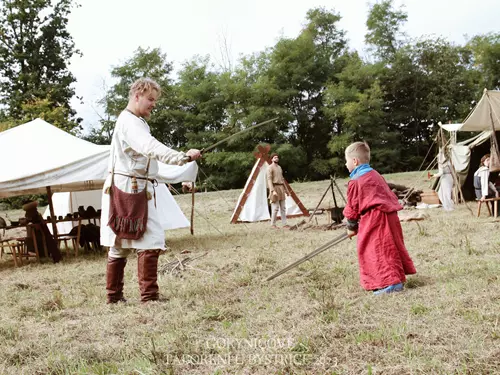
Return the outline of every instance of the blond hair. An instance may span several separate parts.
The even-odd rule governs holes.
[[[370,148],[366,142],[354,142],[346,148],[345,153],[345,155],[349,157],[353,157],[358,159],[360,163],[364,164],[370,162]]]
[[[158,94],[159,97],[161,93],[161,87],[157,82],[150,78],[143,77],[138,79],[131,85],[129,93],[129,98],[131,98],[137,93],[141,95],[155,90]]]

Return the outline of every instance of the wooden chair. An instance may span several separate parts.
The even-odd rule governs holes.
[[[485,203],[488,210],[489,216],[493,215],[492,214],[489,202],[493,202],[494,208],[494,217],[496,218],[498,215],[498,202],[500,199],[500,198],[488,198],[483,201],[479,200],[478,199],[477,216],[478,217],[480,217],[481,209],[482,204]]]
[[[8,244],[10,248],[13,257],[14,263],[16,267],[23,265],[23,256],[27,261],[31,258],[36,258],[38,263],[40,262],[39,251],[38,253],[38,248],[35,244],[35,253],[29,252],[26,243],[27,237],[23,237],[21,238],[16,238],[8,240]]]
[[[13,258],[15,266],[18,267],[18,263],[16,251],[12,249],[11,240],[9,239],[2,239],[4,240],[0,240],[0,258],[2,258],[4,253],[6,254],[10,254]],[[10,250],[7,252],[4,250],[6,249]]]
[[[71,235],[67,234],[60,234],[62,235],[57,235],[57,240],[59,249],[62,250],[62,246],[61,246],[64,242],[64,247],[67,255],[68,254],[69,256],[69,249],[68,242],[69,240],[72,245],[75,257],[79,256],[78,255],[79,246],[78,241],[78,236]]]
[[[10,246],[8,244],[8,240],[6,239],[0,239],[0,259],[4,257],[3,256],[4,253],[7,254],[4,250],[5,248],[9,248],[10,251]]]

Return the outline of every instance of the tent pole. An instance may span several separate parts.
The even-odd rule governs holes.
[[[195,195],[195,184],[193,181],[192,188],[192,203],[191,210],[190,231],[191,235],[194,235],[194,213]]]
[[[53,236],[56,241],[57,246],[59,249],[59,241],[57,241],[57,230],[56,219],[52,200],[52,196],[51,187],[47,185],[46,189],[48,197],[49,208],[51,216],[52,227],[53,231]]]

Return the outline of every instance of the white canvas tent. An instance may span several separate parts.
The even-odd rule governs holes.
[[[87,191],[101,189],[108,174],[108,160],[111,146],[99,146],[73,136],[59,129],[40,119],[38,119],[0,133],[0,159],[2,163],[0,170],[0,198],[29,194],[43,194],[53,192],[66,192]],[[196,162],[192,162],[182,166],[175,166],[159,163],[159,173],[157,177],[158,183],[177,183],[196,180],[198,169]],[[171,204],[161,208],[170,216],[172,211],[180,210],[167,188],[158,189],[163,191],[160,195],[158,204],[175,203],[175,208]],[[174,226],[185,224],[185,216],[175,219]],[[73,211],[65,211],[63,216]],[[68,198],[65,204],[69,205]]]
[[[260,152],[256,155],[258,159],[255,164],[236,205],[236,207],[231,218],[231,223],[244,222],[252,222],[270,220],[270,215],[268,206],[267,187],[267,181],[266,176],[269,163],[269,156],[268,158],[269,147],[265,148],[258,147]],[[285,182],[291,195],[286,197],[286,208],[287,218],[303,216],[309,216],[308,210],[303,205],[286,181]],[[280,217],[279,211],[277,216]]]
[[[500,128],[500,91],[484,90],[483,96],[473,110],[462,124],[438,124],[444,129],[450,132],[452,141],[448,146],[452,163],[462,186],[463,194],[466,199],[474,199],[473,180],[473,173],[479,166],[480,158],[487,153],[491,153],[491,141],[492,137]],[[466,140],[459,142],[456,141],[456,134],[463,131],[478,132],[480,133]]]
[[[51,192],[92,190],[101,188],[108,173],[108,161],[110,146],[95,145],[65,132],[40,119],[36,119],[30,122],[5,131],[0,133],[0,159],[2,163],[0,170],[0,198],[29,194],[45,194],[47,185],[51,187]],[[199,167],[194,161],[183,166],[173,166],[160,163],[158,182],[163,183],[179,183],[185,181],[195,181]]]
[[[458,130],[461,131],[471,131],[476,132],[485,131],[500,130],[500,91],[488,90],[485,89],[482,97],[474,109],[469,115]]]

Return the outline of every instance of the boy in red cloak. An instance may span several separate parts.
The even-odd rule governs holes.
[[[345,152],[346,166],[350,173],[350,179],[347,192],[348,202],[343,212],[347,222],[347,231],[350,238],[357,234],[357,249],[360,272],[360,281],[363,288],[367,290],[373,290],[376,295],[402,291],[407,274],[415,274],[416,270],[404,243],[402,229],[397,213],[402,207],[382,176],[369,166],[370,148],[365,142],[356,142],[347,147]]]

